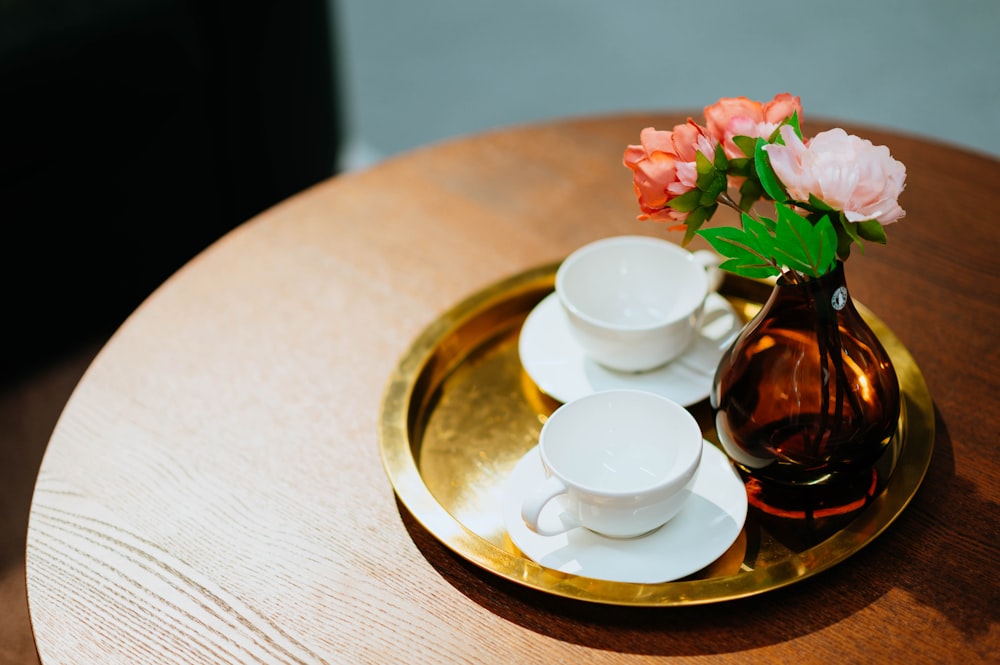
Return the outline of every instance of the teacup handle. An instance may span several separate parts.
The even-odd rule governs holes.
[[[708,293],[716,292],[721,286],[725,275],[723,271],[718,267],[721,262],[721,257],[713,251],[705,249],[701,249],[692,253],[695,260],[705,269],[708,280]]]
[[[563,482],[554,476],[549,476],[546,481],[529,493],[522,502],[521,515],[524,522],[532,531],[544,536],[552,536],[560,534],[578,526],[566,516],[562,516],[562,527],[554,530],[540,526],[539,519],[543,508],[552,500],[568,491]]]

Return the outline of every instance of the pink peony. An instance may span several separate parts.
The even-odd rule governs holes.
[[[744,136],[767,139],[782,122],[797,112],[801,118],[802,111],[799,97],[785,93],[777,94],[771,102],[763,103],[743,97],[723,98],[704,109],[708,133],[718,142],[722,143],[726,154],[730,159],[744,157],[744,153],[732,140],[734,136]]]
[[[706,134],[704,129],[689,119],[687,123],[675,126],[672,131],[657,130],[651,127],[644,128],[640,135],[640,145],[629,145],[624,154],[623,163],[633,171],[633,184],[642,214],[639,219],[682,222],[688,217],[688,212],[678,212],[668,207],[669,201],[696,188],[696,153],[701,152],[712,160],[717,142]]]
[[[891,157],[888,147],[874,145],[869,141],[849,134],[839,128],[817,134],[806,145],[788,125],[779,132],[786,145],[772,144],[765,147],[775,174],[785,186],[790,197],[796,201],[808,202],[811,194],[831,208],[843,211],[848,221],[858,222],[874,219],[885,225],[895,222],[906,214],[897,202],[904,187],[906,174],[904,165]]]

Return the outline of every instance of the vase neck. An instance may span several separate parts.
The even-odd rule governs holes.
[[[793,282],[789,280],[783,275],[778,278],[777,282],[777,286],[784,288],[797,289],[802,289],[809,292],[813,292],[826,289],[835,289],[845,285],[844,266],[842,261],[838,260],[834,268],[828,272],[816,278],[808,278],[801,282]]]
[[[772,294],[770,305],[777,306],[784,304],[796,306],[806,306],[821,315],[835,316],[840,312],[851,305],[842,262],[838,260],[835,268],[822,276],[797,283],[792,283],[783,277],[779,278]]]

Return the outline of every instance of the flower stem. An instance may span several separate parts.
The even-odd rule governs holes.
[[[745,211],[729,196],[728,192],[722,191],[717,198],[717,201],[722,204],[733,209],[742,215]]]
[[[804,282],[801,275],[797,271],[791,270],[787,270],[781,273],[790,283],[795,284],[800,284]]]

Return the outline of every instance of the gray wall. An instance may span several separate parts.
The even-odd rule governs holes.
[[[1000,156],[1000,0],[825,0],[794,3],[775,0],[704,0],[697,2],[650,0],[332,0],[347,116],[348,147],[344,159],[347,167],[359,166],[422,144],[483,129],[548,118],[623,110],[699,109],[723,96],[744,95],[762,100],[785,90],[801,96],[805,114],[898,129]]]

